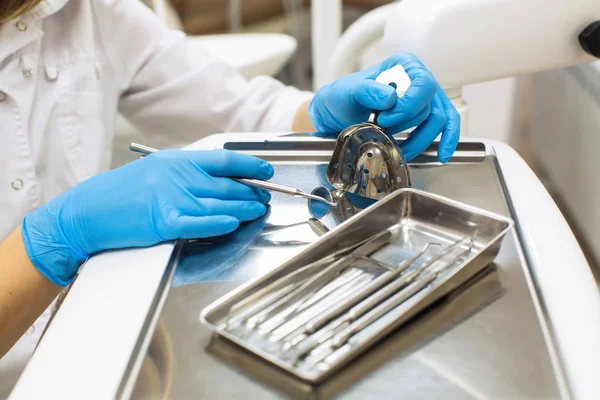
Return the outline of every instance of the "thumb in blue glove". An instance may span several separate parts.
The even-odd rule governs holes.
[[[35,267],[52,282],[61,286],[67,285],[74,277],[79,267],[90,255],[103,250],[130,247],[143,247],[174,239],[204,238],[226,234],[235,230],[242,221],[255,220],[264,214],[271,195],[267,192],[244,185],[227,177],[245,177],[267,180],[274,174],[271,164],[257,158],[224,150],[204,151],[163,150],[114,170],[94,176],[28,214],[23,220],[22,232],[26,250]]]
[[[315,95],[309,105],[309,115],[313,124],[319,132],[339,132],[352,125],[366,122],[372,111],[380,111],[377,120],[378,125],[391,134],[395,134],[413,127],[417,127],[402,144],[406,159],[411,160],[422,152],[442,133],[437,158],[442,162],[447,162],[455,151],[460,135],[460,116],[435,79],[417,57],[411,54],[402,53],[393,56],[363,71],[351,74],[321,88]],[[377,75],[400,64],[412,81],[403,97],[398,98],[394,88],[375,81]]]

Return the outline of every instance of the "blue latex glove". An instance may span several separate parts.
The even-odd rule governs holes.
[[[266,180],[272,177],[273,169],[270,164],[257,158],[224,150],[206,151],[163,150],[114,170],[94,176],[28,214],[23,220],[22,233],[27,253],[37,269],[50,280],[60,286],[67,285],[74,277],[79,267],[90,255],[103,250],[130,247],[143,247],[178,238],[203,238],[226,234],[235,230],[242,221],[254,220],[264,215],[271,196],[268,192],[241,184],[226,177],[246,177]]]
[[[418,126],[402,144],[406,159],[411,160],[422,152],[442,133],[437,158],[442,162],[448,162],[455,150],[460,136],[460,116],[435,79],[417,57],[411,54],[402,53],[393,56],[363,71],[351,74],[323,87],[316,93],[309,106],[309,114],[312,122],[319,132],[339,132],[352,125],[365,122],[373,110],[380,111],[376,123],[392,135],[413,127]],[[374,81],[380,73],[401,64],[412,81],[403,97],[398,98],[393,87]]]

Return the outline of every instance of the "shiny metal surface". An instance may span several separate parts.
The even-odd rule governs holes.
[[[309,198],[308,205],[308,210],[312,217],[316,219],[320,219],[324,217],[331,212],[332,207],[321,201],[315,201]],[[315,196],[320,197],[326,200],[334,206],[336,206],[338,202],[333,202],[333,196],[332,192],[328,189],[324,187],[317,187],[310,193]]]
[[[331,201],[328,196],[320,196],[319,193],[305,193],[296,188],[292,187],[259,180],[255,179],[239,178],[231,178],[241,183],[251,186],[264,189],[270,191],[282,193],[294,196],[302,197],[311,201],[316,201],[324,203],[329,206],[332,207],[336,206],[336,203]]]
[[[446,198],[415,189],[400,189],[340,226],[298,255],[252,283],[219,299],[201,311],[201,321],[218,333],[297,376],[313,383],[319,382],[336,371],[381,338],[433,303],[460,286],[492,261],[500,249],[501,240],[513,225],[512,220]],[[412,264],[419,265],[444,250],[438,246],[429,246],[434,243],[451,245],[458,238],[472,238],[472,246],[460,261],[450,264],[445,272],[426,271],[431,277],[408,297],[400,296],[401,302],[394,301],[353,325],[322,346],[331,348],[328,354],[313,362],[290,363],[281,349],[281,339],[299,329],[319,314],[334,310],[346,301],[356,300],[355,304],[370,294],[369,288],[379,289],[398,272]],[[231,325],[231,311],[234,306],[264,288],[306,266],[340,250],[339,243],[364,240],[369,237],[373,238],[347,256],[318,270],[290,294],[237,324]],[[361,269],[374,278],[367,286],[355,289],[338,300],[322,306],[323,300],[310,307],[302,308],[303,299],[311,298],[320,288],[333,281],[341,272],[353,268]],[[409,264],[395,269],[403,260]],[[431,247],[429,254],[424,254]]]
[[[143,156],[145,156],[155,152],[158,151],[158,150],[149,146],[144,145],[132,142],[130,145],[130,150],[134,152],[138,153]]]
[[[401,148],[396,141],[379,127],[371,122],[352,126],[340,133],[336,141],[336,145],[329,163],[326,174],[328,182],[335,188],[373,199],[380,199],[395,190],[411,186],[409,170]]]
[[[355,257],[367,256],[387,243],[391,236],[391,232],[387,231],[388,235],[383,236],[381,235],[377,236],[363,244],[354,250],[348,255],[316,271],[303,282],[292,292],[263,310],[248,318],[248,323],[255,327],[269,319],[271,319],[289,306],[298,308],[303,304],[299,303],[307,294],[314,294],[321,291],[330,284],[334,277],[341,276],[341,272],[348,268]],[[270,327],[266,327],[263,333],[268,333],[284,322],[284,316],[279,316],[280,321],[274,323],[271,321]],[[257,292],[252,292],[252,294],[243,294],[238,298],[242,301]],[[227,313],[229,313],[235,304],[231,307],[227,307]],[[228,315],[225,325],[231,320]],[[265,286],[268,286],[276,281],[271,281]],[[319,258],[313,261],[318,262]],[[310,261],[308,265],[314,263]]]
[[[217,261],[208,262],[202,252],[183,251],[179,269],[189,271],[191,265],[205,279],[171,289],[160,317],[172,341],[175,370],[171,399],[205,398],[226,399],[279,399],[286,398],[319,399],[332,398],[355,399],[375,398],[380,399],[553,399],[560,398],[559,388],[561,371],[552,363],[540,324],[540,320],[525,273],[526,267],[515,231],[509,233],[492,266],[482,272],[482,277],[452,296],[440,302],[374,347],[340,372],[319,385],[313,386],[298,380],[226,340],[213,336],[210,330],[199,323],[199,313],[202,308],[251,279],[261,276],[300,252],[305,245],[271,245],[270,242],[310,243],[320,236],[306,222],[310,217],[304,200],[277,194],[273,196],[267,225],[272,227],[239,258],[222,268]],[[443,167],[435,163],[433,151],[411,163],[412,186],[511,217],[493,155],[484,153],[481,145],[461,142],[453,161]],[[326,184],[325,171],[333,149],[333,141],[267,143],[257,142],[224,143],[224,147],[261,156],[273,162],[276,170],[275,182],[295,182],[295,186],[306,191]],[[220,271],[210,275],[211,268]]]

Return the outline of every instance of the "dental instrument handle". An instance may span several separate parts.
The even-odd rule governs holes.
[[[324,360],[345,344],[356,334],[366,328],[403,303],[427,287],[436,278],[437,274],[430,273],[422,279],[415,281],[401,291],[396,294],[349,325],[340,332],[331,338],[327,346],[316,355],[310,355],[311,363],[316,364]]]
[[[336,203],[331,202],[322,197],[307,193],[305,193],[296,188],[259,180],[254,179],[240,178],[231,178],[241,183],[271,191],[278,192],[294,196],[297,196],[309,199],[320,201],[325,203],[332,207],[336,205]]]
[[[330,263],[368,242],[371,239],[369,238],[356,243],[351,246],[348,246],[336,251],[321,259],[313,262],[305,266],[300,268],[287,276],[280,278],[248,297],[233,305],[230,311],[230,315],[237,313],[251,303],[263,297],[268,293],[274,290],[279,290],[284,286],[292,283],[294,279],[305,280],[304,274],[319,266]]]
[[[405,273],[396,280],[376,292],[350,309],[342,318],[347,321],[353,321],[360,317],[385,299],[411,283],[425,270],[447,255],[452,250],[464,244],[468,244],[470,249],[473,241],[469,238],[464,238],[447,247],[445,251],[438,256],[434,257],[418,267],[411,270]],[[448,262],[446,266],[453,264],[460,255]]]
[[[420,271],[416,270],[409,271],[399,279],[386,286],[358,304],[349,310],[344,319],[351,322],[359,318],[389,296],[413,282],[415,278],[419,275]]]
[[[353,323],[346,329],[335,336],[332,340],[332,345],[337,348],[341,347],[344,344],[354,335],[358,332],[366,328],[370,325],[375,322],[401,304],[428,286],[432,282],[434,281],[437,275],[432,273],[414,282],[403,290],[390,298],[379,306],[375,308]]]
[[[137,153],[141,154],[144,156],[146,156],[150,154],[158,151],[159,150],[151,147],[136,143],[132,142],[130,145],[130,150]]]
[[[448,246],[443,253],[429,260],[420,266],[402,274],[399,278],[394,280],[390,283],[385,285],[355,305],[338,319],[338,323],[351,323],[364,315],[390,296],[409,285],[425,270],[456,248],[463,245],[467,245],[469,251],[472,246],[472,238],[463,238]],[[403,268],[401,263],[395,272],[394,279],[400,270],[401,273],[407,268]],[[410,260],[409,266],[417,258],[421,256],[424,251],[422,251]],[[453,264],[459,255],[449,262],[446,266]],[[309,329],[301,334],[310,333]],[[309,321],[307,325],[315,322]],[[427,246],[423,249],[427,250]]]
[[[252,308],[256,307],[256,304],[252,305],[251,304],[259,301],[270,293],[275,290],[280,290],[287,285],[292,285],[295,278],[301,282],[311,276],[309,275],[314,268],[328,263],[335,259],[335,257],[329,256],[325,258],[309,264],[300,268],[287,276],[283,277],[261,289],[232,306],[230,310],[230,317],[246,308]]]
[[[287,350],[296,345],[298,349],[291,363],[295,364],[313,351],[317,347],[333,337],[336,333],[336,331],[341,331],[349,326],[351,322],[339,320],[335,320],[327,330],[315,335],[306,335],[303,337],[299,336],[295,338],[295,343],[284,343],[284,350],[287,344]]]
[[[360,258],[367,257],[388,243],[392,236],[391,230],[386,229],[372,237],[366,242],[349,254],[342,259],[348,261],[353,261]],[[334,276],[335,272],[326,271],[329,268],[334,268],[334,266],[330,266],[320,272],[312,278],[315,282],[321,279],[328,279]],[[298,309],[301,309],[306,302],[306,300],[299,304]],[[346,269],[347,265],[341,267]]]
[[[396,65],[389,69],[385,70],[378,75],[375,80],[380,83],[394,87],[398,98],[403,97],[406,92],[411,84],[411,80],[406,71],[402,65]]]
[[[424,254],[431,244],[427,243],[422,250],[410,259],[405,260],[398,265],[396,269],[386,272],[375,279],[352,296],[345,299],[325,312],[313,318],[305,324],[305,331],[309,333],[313,333],[324,325],[336,316],[345,312],[349,309],[374,293],[389,283],[409,267],[413,262]]]
[[[397,280],[371,295],[353,307],[346,313],[326,326],[317,333],[312,335],[308,332],[304,331],[285,343],[283,348],[290,348],[297,345],[302,342],[308,342],[317,345],[322,343],[332,337],[337,329],[344,324],[347,326],[366,313],[387,298],[399,290],[411,283],[418,276],[420,272],[416,270],[411,270]],[[296,356],[300,358],[311,351],[305,351]],[[317,334],[317,338],[313,337]]]
[[[459,240],[447,247],[443,253],[429,260],[420,266],[402,274],[399,278],[388,284],[354,306],[350,310],[315,334],[311,335],[305,331],[299,334],[284,344],[284,348],[288,350],[298,345],[299,349],[293,360],[294,364],[307,355],[317,346],[331,339],[332,345],[329,350],[315,357],[311,362],[320,362],[332,353],[334,348],[341,346],[360,329],[364,329],[368,324],[357,326],[359,322],[364,321],[366,317],[387,304],[392,304],[390,310],[420,291],[434,279],[440,271],[427,274],[416,282],[415,281],[422,272],[438,261],[456,248],[466,245],[468,252],[473,247],[473,240],[468,237]],[[453,264],[460,255],[451,260],[442,270]],[[380,316],[386,315],[383,311]],[[374,316],[373,321],[379,317]],[[336,336],[335,331],[340,331]],[[377,307],[382,301],[384,303]]]
[[[305,198],[320,201],[325,203],[332,207],[336,206],[337,204],[329,201],[322,197],[300,191],[299,189],[264,181],[254,179],[242,178],[230,178],[244,184],[264,189],[266,190],[278,192],[294,196],[304,197]],[[132,142],[130,145],[130,150],[137,153],[142,154],[142,156],[146,156],[150,154],[158,151],[158,149]]]
[[[437,278],[437,276],[456,261],[460,255],[453,259],[450,263],[435,271],[427,273],[413,282],[407,287],[393,296],[358,319],[342,332],[332,339],[333,347],[339,347],[347,341],[352,335],[365,328],[417,293],[421,291]],[[470,238],[463,238],[447,248],[447,251],[456,248],[464,243],[468,243],[469,248],[465,251],[470,251],[474,241]],[[358,314],[361,310],[357,307],[362,306],[366,307],[374,304],[376,299],[369,298],[355,307]],[[423,272],[422,266],[412,271],[417,275]],[[433,263],[431,260],[423,265],[430,267]],[[407,274],[407,278],[411,280],[416,278]],[[395,282],[392,286],[399,286],[400,282]],[[437,257],[432,260],[438,260],[442,257]],[[372,297],[377,297],[377,293]],[[399,281],[403,281],[402,277]],[[393,290],[388,288],[390,292]],[[352,309],[349,314],[353,311]]]
[[[324,281],[327,282],[328,280],[343,272],[353,258],[357,256],[367,256],[376,251],[388,243],[391,237],[391,231],[386,229],[371,238],[366,242],[341,259],[323,269],[316,274],[291,293],[278,301],[275,308],[264,312],[259,313],[247,320],[251,327],[255,327],[285,308],[287,303],[300,300],[305,295],[311,295],[321,288],[312,289],[312,287]],[[296,308],[302,307],[303,301],[290,309],[289,312],[294,312]],[[308,289],[308,293],[303,292]]]
[[[369,296],[354,306],[344,314],[316,333],[312,335],[305,330],[302,331],[284,344],[284,349],[288,350],[299,345],[300,349],[296,354],[294,358],[293,363],[297,362],[312,351],[317,346],[332,338],[335,334],[336,330],[342,329],[341,334],[353,323],[385,300],[397,293],[397,296],[406,297],[400,290],[404,289],[409,285],[427,268],[438,261],[456,248],[463,245],[467,245],[467,252],[473,247],[473,240],[467,237],[459,240],[447,247],[443,253],[429,260],[420,266],[407,272],[402,274],[400,277]],[[318,356],[318,360],[325,359],[330,352]],[[457,257],[447,264],[453,264]]]
[[[297,196],[301,195],[301,191],[295,188],[277,184],[267,182],[254,179],[236,178],[231,178],[241,183],[245,184],[259,188],[291,195],[293,196]]]

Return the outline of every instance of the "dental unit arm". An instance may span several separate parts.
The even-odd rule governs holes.
[[[591,25],[600,20],[600,2],[596,0],[575,0],[567,2],[559,0],[401,0],[374,10],[364,15],[345,31],[338,41],[331,57],[329,79],[333,80],[353,71],[358,59],[367,46],[382,38],[382,46],[387,53],[408,52],[416,54],[431,71],[459,110],[463,119],[462,134],[466,134],[467,105],[462,99],[462,88],[466,85],[593,62],[600,56],[600,24]]]

